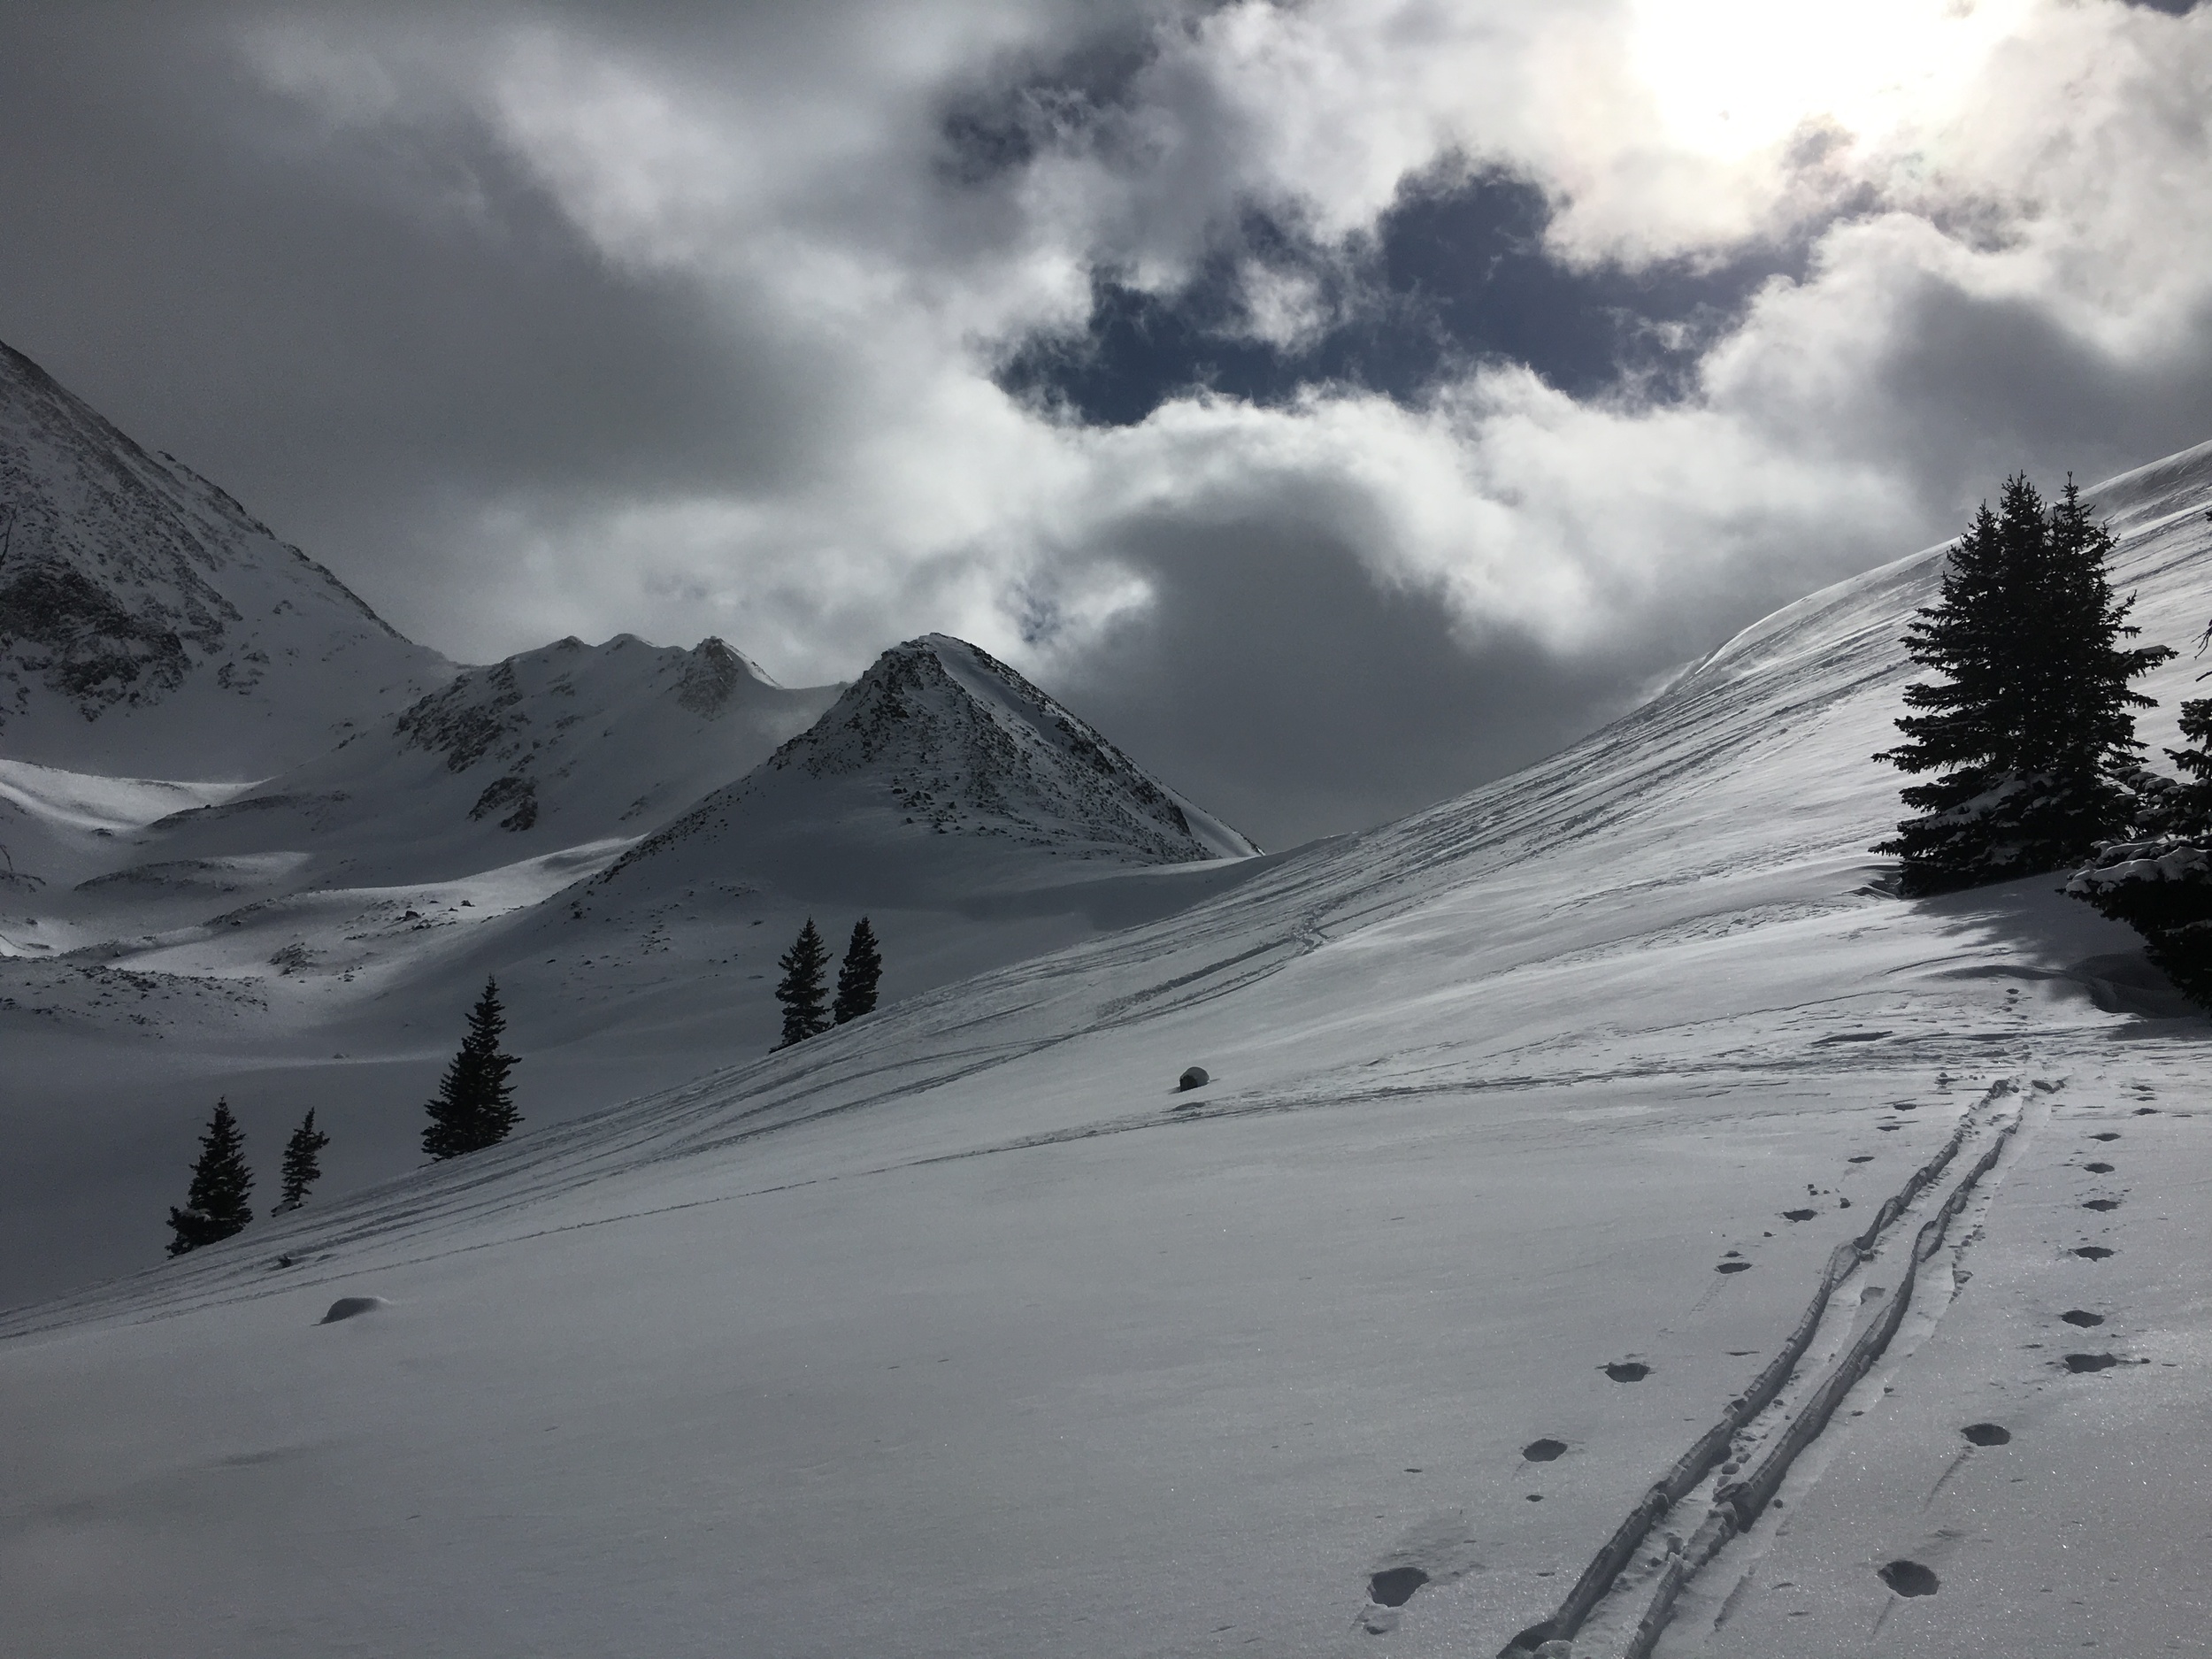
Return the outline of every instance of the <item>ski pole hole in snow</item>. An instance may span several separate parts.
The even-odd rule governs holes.
[[[1400,1566],[1379,1571],[1371,1576],[1369,1591],[1371,1600],[1383,1607],[1395,1608],[1403,1606],[1418,1588],[1428,1581],[1428,1574],[1417,1567]]]
[[[2085,1328],[2097,1326],[2105,1322],[2105,1316],[2083,1310],[2077,1309],[2065,1311],[2061,1317],[2064,1322],[2075,1326]]]
[[[1543,1438],[1532,1442],[1522,1449],[1525,1461],[1534,1463],[1547,1463],[1556,1460],[1568,1449],[1565,1443],[1554,1439]]]
[[[333,1302],[319,1323],[325,1325],[343,1321],[374,1310],[388,1305],[384,1298],[373,1295],[342,1297]]]
[[[1621,1383],[1632,1383],[1640,1381],[1651,1373],[1652,1368],[1644,1363],[1629,1360],[1604,1364],[1601,1368],[1610,1379]]]
[[[2099,1354],[2075,1353],[2063,1356],[2062,1362],[2069,1372],[2078,1374],[2099,1372],[2117,1365],[2120,1362],[2116,1356],[2109,1353]]]
[[[2012,1437],[2008,1430],[1997,1424],[1984,1422],[1967,1425],[1962,1431],[1962,1435],[1972,1444],[1978,1447],[1993,1447],[2008,1444]]]
[[[1912,1597],[1932,1595],[1940,1588],[1939,1577],[1928,1567],[1908,1559],[1900,1559],[1890,1563],[1879,1569],[1879,1576],[1891,1589],[1901,1596]]]
[[[2109,1163],[2099,1161],[2086,1164],[2084,1167],[2086,1171],[2099,1174],[2113,1172],[2116,1166]]]
[[[2093,1261],[2106,1259],[2113,1255],[2114,1251],[2107,1247],[2091,1245],[2077,1248],[2072,1253],[2078,1257]]]
[[[1180,1075],[1178,1084],[1178,1091],[1187,1091],[1204,1087],[1210,1079],[1210,1074],[1205,1068],[1194,1065],[1186,1069]]]

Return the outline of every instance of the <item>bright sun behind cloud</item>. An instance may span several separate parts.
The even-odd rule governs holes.
[[[1650,89],[1671,142],[1724,160],[1745,157],[1785,139],[1807,122],[1832,123],[1865,140],[1947,113],[2000,42],[2016,30],[2036,0],[1632,0],[1632,65]]]

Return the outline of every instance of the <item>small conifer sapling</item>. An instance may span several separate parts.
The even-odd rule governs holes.
[[[779,1048],[792,1046],[828,1028],[825,973],[828,960],[827,949],[811,918],[808,918],[792,947],[777,960],[783,975],[774,993],[782,1009],[782,1032]]]
[[[867,918],[863,917],[856,926],[840,970],[833,1011],[833,1022],[840,1025],[874,1010],[882,966],[878,942]]]
[[[174,1234],[166,1252],[173,1257],[231,1236],[243,1229],[252,1218],[250,1195],[254,1178],[244,1159],[242,1133],[225,1099],[219,1099],[201,1140],[185,1206],[170,1210],[168,1224]]]
[[[300,1208],[320,1173],[319,1153],[329,1144],[330,1136],[315,1129],[315,1111],[311,1109],[288,1141],[282,1156],[280,1200],[271,1214],[282,1214]]]
[[[505,1019],[494,979],[488,977],[483,992],[469,1014],[467,1035],[442,1079],[437,1096],[425,1105],[430,1121],[422,1133],[423,1150],[435,1161],[480,1150],[504,1140],[520,1120],[507,1076],[518,1059],[500,1050]]]

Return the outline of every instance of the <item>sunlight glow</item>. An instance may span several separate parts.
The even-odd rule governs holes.
[[[1732,160],[1784,141],[1806,123],[1833,123],[1860,139],[1874,138],[1947,114],[2001,41],[2016,30],[2035,0],[1632,0],[1632,69],[1651,90],[1671,142],[1703,154]]]

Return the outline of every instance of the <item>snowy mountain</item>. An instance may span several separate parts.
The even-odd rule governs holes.
[[[456,676],[449,684],[320,756],[219,803],[173,814],[150,826],[142,841],[151,866],[282,851],[311,853],[305,877],[319,886],[433,881],[458,877],[557,849],[637,837],[752,767],[821,714],[841,687],[782,688],[718,638],[689,649],[655,647],[626,634],[594,648],[572,638]]]
[[[965,894],[977,889],[979,863],[1044,869],[1037,856],[1140,866],[1256,855],[1256,845],[1143,772],[1102,735],[1012,670],[969,643],[935,634],[887,650],[813,727],[786,743],[759,768],[649,838],[600,880],[614,889],[655,880],[673,867],[741,868],[778,879],[802,895],[823,885],[859,902],[892,902],[917,890]]]
[[[27,1651],[121,1655],[760,1653],[1054,1655],[1526,1652],[1570,1609],[1575,1656],[1650,1652],[1638,1624],[1671,1594],[1662,1657],[2189,1652],[2200,1643],[2212,1478],[2200,1406],[2212,1122],[2200,1096],[2205,1019],[2177,1009],[2129,934],[2037,879],[1905,902],[1866,848],[1895,821],[1897,777],[1876,765],[1909,673],[1898,637],[1934,586],[1939,549],[1805,599],[1730,641],[1658,700],[1543,764],[1392,826],[1240,867],[1247,878],[1177,915],[916,997],[812,1041],[299,1214],[105,1289],[12,1316],[0,1348],[18,1453],[0,1525],[0,1589]],[[2098,488],[2147,641],[2193,639],[2212,591],[2212,445]],[[1774,1502],[1690,1571],[1730,1494],[1779,1468]],[[2157,744],[2198,666],[2184,657],[2149,680]],[[738,799],[667,856],[743,820]]]
[[[334,1134],[332,1188],[359,1187],[419,1162],[418,1108],[449,1051],[457,1012],[495,974],[530,1056],[526,1114],[541,1125],[767,1049],[777,1039],[776,958],[810,916],[841,944],[863,913],[885,941],[887,1002],[1185,908],[1264,868],[1241,837],[1147,775],[1073,714],[975,649],[944,638],[895,649],[852,688],[779,689],[718,641],[686,653],[622,637],[595,649],[570,641],[475,671],[260,785],[220,787],[105,779],[0,760],[0,843],[16,851],[12,888],[0,902],[0,1025],[17,1062],[0,1079],[0,1117],[37,1141],[0,1171],[0,1298],[124,1268],[156,1247],[179,1131],[226,1093],[252,1131],[311,1096]],[[112,1125],[98,1141],[53,1126],[73,1120]],[[120,1226],[91,1194],[134,1207]]]
[[[397,634],[326,571],[275,537],[227,494],[170,457],[148,453],[18,352],[0,344],[0,745],[10,757],[84,772],[251,780],[311,757],[383,712],[405,705],[451,676],[450,664]]]

